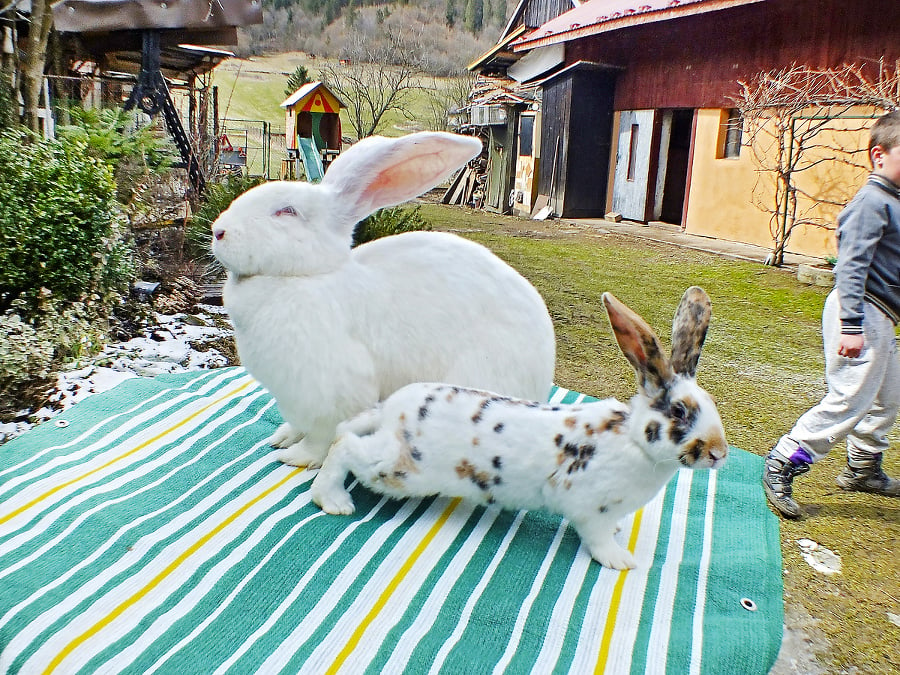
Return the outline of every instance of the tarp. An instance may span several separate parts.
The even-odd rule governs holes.
[[[777,519],[766,508],[760,485],[761,458],[735,449],[721,471],[681,471],[657,498],[623,523],[617,539],[633,551],[640,567],[624,573],[603,568],[590,558],[567,521],[547,513],[507,511],[444,498],[389,500],[356,485],[352,490],[358,513],[348,517],[326,515],[310,502],[309,486],[316,472],[282,465],[263,440],[281,423],[272,398],[239,367],[214,371],[129,380],[0,447],[0,672],[254,673],[597,672],[616,673],[767,673],[777,655],[782,631],[781,560]],[[551,400],[573,402],[584,397],[557,389]]]

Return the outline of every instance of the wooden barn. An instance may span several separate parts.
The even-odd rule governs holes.
[[[751,196],[757,171],[740,139],[741,121],[736,119],[735,100],[741,92],[739,81],[749,81],[760,73],[797,64],[828,69],[851,63],[876,67],[880,60],[892,66],[900,60],[900,3],[893,0],[598,0],[590,0],[507,42],[501,53],[509,52],[507,70],[526,61],[557,63],[548,69],[536,68],[519,86],[539,89],[534,147],[537,169],[536,201],[547,201],[556,215],[567,217],[601,217],[610,210],[637,221],[662,221],[678,225],[687,232],[770,246],[769,216],[756,207]],[[833,251],[833,232],[811,226],[794,231],[789,248],[795,252],[823,256]]]

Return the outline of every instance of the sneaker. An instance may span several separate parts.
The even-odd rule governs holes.
[[[800,517],[801,513],[800,507],[792,498],[792,482],[795,477],[810,470],[810,465],[804,462],[795,464],[770,453],[765,459],[765,465],[763,479],[763,486],[768,500],[775,509],[785,517],[795,519]]]
[[[866,492],[889,497],[900,497],[900,480],[893,479],[886,475],[882,469],[882,456],[880,453],[873,456],[871,462],[859,467],[853,467],[848,464],[836,479],[836,484],[844,490]]]

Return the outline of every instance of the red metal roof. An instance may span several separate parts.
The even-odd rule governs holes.
[[[591,0],[559,16],[512,43],[513,51],[520,51],[571,40],[634,25],[653,22],[759,2],[764,0]]]

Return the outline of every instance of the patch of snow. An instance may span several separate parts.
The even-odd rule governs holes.
[[[217,327],[210,315],[227,313],[220,307],[201,305],[196,314],[155,315],[156,324],[145,328],[143,335],[124,342],[109,344],[96,356],[74,363],[58,374],[56,384],[47,392],[47,404],[37,411],[25,410],[18,412],[13,421],[0,422],[0,444],[22,434],[36,424],[50,419],[93,394],[108,391],[126,379],[217,368],[229,365],[228,359],[214,348],[199,352],[195,347],[206,342],[231,337],[232,331]]]
[[[812,540],[804,538],[797,540],[803,559],[815,570],[827,575],[840,574],[842,567],[842,560],[838,554]]]

